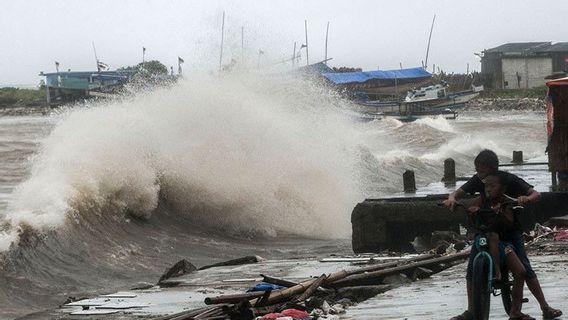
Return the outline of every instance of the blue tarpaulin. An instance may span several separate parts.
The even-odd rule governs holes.
[[[420,66],[416,68],[390,70],[382,70],[358,72],[338,73],[327,73],[321,74],[327,79],[336,84],[361,83],[371,80],[394,80],[422,78],[428,78],[433,75]]]

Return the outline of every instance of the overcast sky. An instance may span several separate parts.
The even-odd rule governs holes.
[[[0,86],[13,85],[36,85],[41,78],[37,73],[55,71],[54,61],[59,61],[61,70],[83,71],[96,69],[92,45],[94,41],[99,59],[114,68],[141,63],[143,46],[147,48],[146,60],[158,60],[177,69],[177,56],[185,60],[184,73],[216,71],[219,61],[222,13],[226,13],[225,28],[224,64],[241,57],[241,28],[244,27],[245,60],[256,68],[259,50],[265,51],[260,64],[266,65],[292,56],[294,41],[300,46],[304,41],[304,20],[308,20],[309,54],[310,62],[323,61],[326,24],[330,21],[328,52],[330,66],[361,67],[366,70],[406,67],[420,66],[425,57],[429,31],[434,13],[436,17],[432,38],[428,66],[436,65],[449,72],[465,72],[468,62],[471,70],[480,70],[479,60],[474,53],[509,42],[542,41],[568,41],[568,30],[565,26],[565,17],[568,10],[568,1],[562,0],[484,0],[472,1],[450,0],[341,0],[242,0],[236,1],[147,0],[1,0],[0,21]],[[303,64],[306,52],[302,52]]]

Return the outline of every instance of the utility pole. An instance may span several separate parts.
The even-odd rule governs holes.
[[[222,21],[221,40],[220,54],[219,67],[219,73],[221,72],[222,68],[223,49],[224,41],[224,31],[225,17],[225,13],[223,10]]]
[[[294,42],[293,52],[292,59],[292,66],[293,68],[295,64],[296,54],[296,42]]]
[[[244,68],[244,26],[242,26],[241,29],[241,64]]]

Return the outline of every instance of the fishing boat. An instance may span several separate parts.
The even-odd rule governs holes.
[[[409,90],[402,104],[420,106],[424,108],[430,108],[431,110],[442,109],[451,109],[449,110],[458,109],[464,107],[467,102],[478,96],[483,89],[483,86],[472,86],[470,90],[455,92],[447,92],[448,82],[442,81],[438,84],[416,89]]]
[[[456,110],[464,107],[467,102],[478,96],[483,89],[483,86],[473,87],[469,90],[457,92],[447,92],[448,84],[443,81],[441,83],[416,89],[409,90],[404,100],[400,101],[370,100],[364,92],[356,92],[354,95],[356,103],[362,111],[361,114],[380,114],[384,117],[388,117],[395,118],[401,121],[409,122],[423,117],[442,116],[447,119],[456,119],[458,114]]]

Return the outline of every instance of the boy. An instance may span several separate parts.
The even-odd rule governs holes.
[[[501,281],[501,257],[504,257],[504,262],[512,273],[514,278],[511,294],[511,308],[509,312],[510,319],[521,319],[528,320],[533,318],[521,312],[522,305],[523,289],[525,278],[525,269],[515,252],[512,244],[507,237],[514,231],[516,222],[511,202],[505,195],[505,188],[502,181],[502,176],[495,173],[488,175],[485,179],[485,192],[480,195],[469,209],[471,215],[478,215],[474,219],[487,227],[488,234],[489,250],[493,259],[495,270],[495,281]]]
[[[453,208],[455,202],[467,194],[484,193],[485,189],[483,180],[491,173],[496,173],[502,176],[503,185],[506,189],[506,194],[511,197],[517,198],[519,205],[538,201],[541,195],[530,185],[518,177],[512,174],[498,170],[499,163],[497,155],[493,151],[485,149],[480,152],[474,161],[475,168],[477,173],[458,189],[449,195],[448,199],[443,202],[446,206]],[[510,235],[512,243],[515,249],[517,255],[523,264],[526,272],[525,278],[528,288],[537,300],[543,313],[544,319],[553,319],[562,315],[562,311],[550,307],[546,301],[538,280],[531,266],[525,251],[521,230],[517,230]],[[466,320],[471,319],[471,313],[467,310],[471,309],[471,270],[470,265],[477,252],[474,246],[471,251],[466,280],[468,300],[468,309],[462,314],[453,318],[455,320]]]

